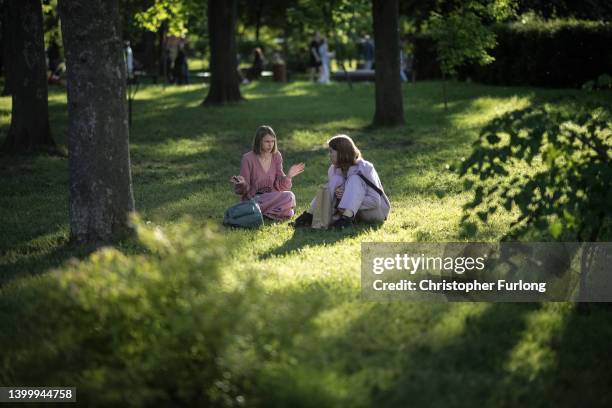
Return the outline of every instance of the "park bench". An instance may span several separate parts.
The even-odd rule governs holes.
[[[195,77],[205,82],[209,82],[211,74],[207,71],[203,72],[196,72]],[[268,71],[264,70],[263,72],[262,70],[261,77],[264,78],[269,78],[273,76],[273,75],[272,71]]]
[[[352,82],[359,81],[375,81],[375,71],[373,70],[357,69],[359,70],[347,71],[337,71],[332,74],[332,79],[336,81],[346,81],[348,80]]]

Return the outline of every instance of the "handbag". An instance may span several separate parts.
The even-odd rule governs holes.
[[[332,217],[334,209],[333,202],[334,198],[331,194],[326,184],[322,184],[318,190],[315,199],[315,203],[313,211],[312,228],[321,229],[328,228],[332,221]]]
[[[253,199],[241,202],[227,209],[224,214],[223,224],[228,226],[242,228],[257,228],[264,224],[263,217],[259,204]]]
[[[358,212],[360,218],[366,221],[377,221],[386,220],[387,217],[382,210],[382,206],[378,206],[377,208],[369,210],[362,210]],[[380,195],[381,200],[385,200],[390,207],[390,204],[387,197],[382,190],[360,172],[359,171],[358,175],[365,183]]]

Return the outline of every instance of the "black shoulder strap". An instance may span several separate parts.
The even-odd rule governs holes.
[[[379,195],[383,196],[383,191],[380,189],[373,183],[369,180],[362,174],[359,171],[358,175],[362,178],[365,183],[376,191]]]

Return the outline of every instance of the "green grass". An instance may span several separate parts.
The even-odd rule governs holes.
[[[351,91],[345,84],[320,85],[305,83],[276,84],[262,81],[241,88],[248,101],[234,106],[205,109],[199,106],[207,91],[203,84],[180,87],[145,86],[137,93],[130,139],[135,202],[142,218],[164,227],[189,215],[194,228],[221,221],[223,210],[238,200],[229,187],[229,176],[238,172],[241,155],[249,149],[254,130],[259,124],[269,124],[276,130],[286,166],[304,160],[307,170],[293,181],[299,212],[306,209],[319,184],[324,181],[328,162],[325,140],[337,133],[352,135],[365,157],[376,165],[392,204],[391,218],[380,228],[360,226],[349,232],[293,230],[285,223],[274,223],[256,231],[223,230],[236,246],[225,268],[234,271],[254,272],[264,292],[260,306],[267,321],[271,354],[262,362],[272,384],[281,384],[266,405],[289,406],[484,406],[609,406],[612,402],[609,369],[612,317],[608,311],[596,309],[588,316],[578,316],[572,304],[450,304],[368,303],[360,301],[360,243],[366,241],[497,241],[507,230],[513,214],[495,214],[488,224],[472,235],[465,235],[459,223],[463,205],[471,196],[445,165],[467,154],[481,127],[497,115],[532,104],[568,96],[580,102],[604,97],[578,91],[495,87],[457,83],[449,87],[449,111],[444,111],[439,82],[422,82],[404,87],[406,126],[392,129],[373,129],[368,126],[373,115],[374,85],[356,83]],[[40,278],[72,256],[81,257],[85,251],[68,246],[67,158],[56,156],[40,156],[29,158],[2,157],[0,169],[0,284],[10,287]],[[65,146],[66,104],[64,91],[56,88],[50,92],[51,122],[55,140]],[[3,96],[0,100],[0,126],[5,136],[10,120],[10,99]],[[137,250],[128,242],[119,246],[129,252]]]

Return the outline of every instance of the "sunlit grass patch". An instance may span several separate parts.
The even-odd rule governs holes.
[[[361,246],[363,242],[408,242],[497,241],[504,235],[515,213],[496,212],[476,231],[461,223],[463,207],[472,197],[450,165],[467,156],[483,125],[503,113],[545,101],[572,109],[561,97],[571,95],[576,103],[603,97],[574,91],[495,87],[449,82],[449,111],[443,110],[440,82],[427,81],[404,85],[406,126],[379,130],[369,126],[374,110],[374,84],[368,83],[319,85],[303,82],[280,84],[262,81],[240,87],[247,101],[223,107],[200,107],[208,88],[203,83],[184,86],[141,85],[136,95],[130,139],[135,204],[146,226],[172,230],[190,216],[184,233],[190,258],[214,247],[206,241],[189,241],[213,224],[217,227],[223,255],[218,266],[216,286],[207,286],[208,263],[169,267],[131,240],[117,244],[117,252],[103,252],[90,263],[77,263],[88,256],[68,244],[68,165],[66,157],[7,158],[0,163],[0,296],[3,302],[0,346],[21,347],[23,363],[10,366],[21,373],[57,374],[52,370],[62,364],[38,365],[36,357],[59,349],[55,343],[13,332],[31,311],[39,311],[41,323],[47,314],[65,325],[42,324],[45,333],[62,337],[66,345],[104,362],[107,356],[96,354],[106,335],[127,348],[124,357],[137,368],[144,344],[159,344],[147,333],[160,333],[165,345],[197,368],[205,342],[190,325],[207,309],[218,313],[216,318],[234,317],[241,322],[225,343],[222,378],[244,385],[243,392],[263,406],[435,406],[576,406],[576,400],[586,406],[610,406],[608,357],[612,323],[609,313],[596,308],[590,317],[577,316],[573,305],[545,305],[374,303],[360,301]],[[348,231],[295,230],[284,223],[268,223],[260,230],[237,230],[219,226],[225,209],[239,200],[227,179],[239,171],[240,157],[249,150],[256,126],[266,123],[276,130],[286,170],[289,165],[304,160],[307,170],[293,180],[299,213],[307,208],[319,184],[325,181],[329,160],[325,142],[337,132],[352,135],[366,158],[375,164],[392,204],[391,217],[381,226],[359,225]],[[49,305],[60,305],[72,296],[93,310],[107,307],[127,322],[136,338],[126,342],[110,323],[84,322],[95,342],[72,342],[71,334],[88,335]],[[59,143],[65,144],[66,110],[65,88],[53,88],[50,93],[51,124]],[[50,272],[58,266],[87,293],[104,293],[104,305],[69,291],[48,292],[58,274]],[[139,320],[138,307],[116,308],[107,296],[114,290],[142,304],[148,318]],[[251,281],[255,290],[239,313],[223,294],[243,289]],[[154,305],[159,299],[142,288],[150,284],[181,317],[178,322]],[[103,253],[130,266],[133,276],[118,268],[103,276]],[[0,97],[0,134],[5,136],[9,122],[10,98]],[[174,344],[172,324],[180,325],[191,349]],[[165,356],[163,363],[173,373],[180,373],[171,354],[159,352],[149,357]],[[106,365],[85,371],[84,381],[95,384]],[[151,273],[139,272],[135,256],[146,256]],[[15,371],[0,371],[0,384],[16,377]],[[535,168],[523,165],[513,170],[518,174],[529,174]],[[78,268],[99,273],[88,280]],[[182,291],[177,295],[167,287],[178,282]],[[191,290],[191,280],[207,290]],[[155,319],[172,328],[155,327]],[[170,257],[180,265],[182,255]]]

